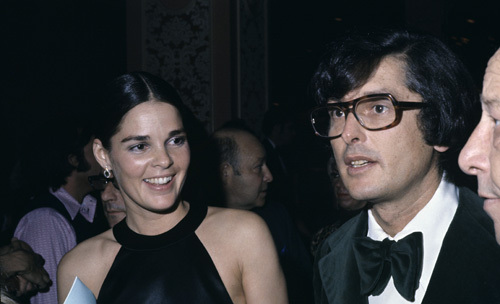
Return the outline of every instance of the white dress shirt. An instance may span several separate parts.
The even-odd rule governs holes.
[[[424,297],[445,236],[456,212],[458,205],[458,188],[454,185],[442,179],[438,188],[431,199],[423,209],[405,226],[403,230],[392,237],[385,232],[376,221],[371,211],[368,211],[368,232],[367,236],[375,240],[380,241],[386,238],[397,241],[414,232],[422,231],[423,237],[423,262],[422,273],[415,296],[415,302],[410,302],[404,299],[397,291],[391,277],[388,284],[380,296],[369,296],[368,300],[370,304],[391,304],[414,303],[420,304]]]

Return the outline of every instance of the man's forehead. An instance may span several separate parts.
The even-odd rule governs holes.
[[[483,82],[482,100],[486,104],[496,103],[500,103],[500,48],[490,59],[487,66]]]

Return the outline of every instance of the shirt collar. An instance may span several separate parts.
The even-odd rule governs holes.
[[[393,238],[386,234],[376,221],[370,209],[368,211],[368,236],[375,240],[382,240],[386,238],[392,239],[397,241],[416,231],[422,232],[423,238],[424,258],[419,290],[417,290],[417,294],[426,290],[446,234],[456,212],[458,205],[458,201],[459,195],[457,187],[451,183],[446,181],[443,177],[436,191],[431,199],[417,215],[398,233]]]
[[[86,195],[83,200],[81,204],[73,197],[62,187],[53,192],[52,189],[49,189],[50,193],[60,200],[63,204],[70,215],[72,220],[75,218],[79,212],[87,221],[92,223],[94,218],[95,213],[97,204],[97,200],[91,195]]]

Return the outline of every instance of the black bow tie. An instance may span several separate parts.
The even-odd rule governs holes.
[[[367,237],[363,237],[355,238],[353,247],[356,260],[360,274],[361,291],[363,295],[380,295],[384,290],[387,285],[389,280],[392,275],[396,289],[406,300],[414,302],[415,298],[415,292],[418,287],[422,269],[423,249],[423,237],[421,232],[415,232],[396,242],[386,238],[382,242],[373,240]]]

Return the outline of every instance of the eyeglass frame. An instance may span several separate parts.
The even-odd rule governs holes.
[[[88,176],[88,180],[92,187],[93,188],[98,191],[102,191],[105,189],[97,189],[94,184],[95,184],[95,181],[104,181],[104,185],[107,185],[110,181],[115,188],[115,189],[120,190],[120,189],[114,177],[106,178],[104,175],[100,174],[98,175],[96,175]]]
[[[341,109],[345,115],[345,120],[347,120],[348,115],[352,112],[358,123],[364,128],[370,131],[386,130],[396,126],[401,122],[403,110],[420,109],[427,107],[427,103],[415,101],[398,101],[391,93],[382,93],[380,94],[369,94],[346,102],[328,103],[323,105],[317,106],[310,110],[310,116],[311,124],[316,135],[322,138],[333,139],[340,137],[343,133],[343,130],[339,135],[333,136],[323,136],[316,130],[313,116],[313,112],[323,108],[327,109],[330,107],[336,107]],[[369,98],[373,98],[376,97],[382,97],[390,99],[394,107],[396,116],[394,121],[390,124],[386,126],[378,128],[367,128],[360,120],[355,110],[358,103]]]

